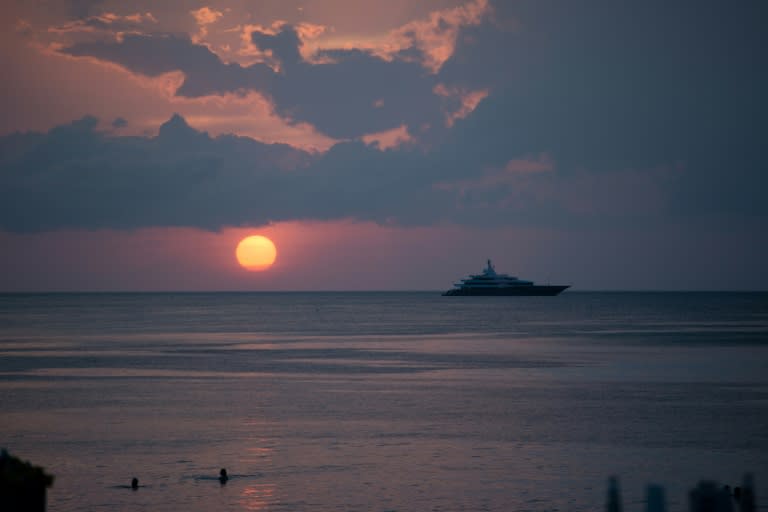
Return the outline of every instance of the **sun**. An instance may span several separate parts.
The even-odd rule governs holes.
[[[238,263],[244,268],[250,271],[261,271],[270,268],[275,261],[277,252],[274,244],[269,238],[259,235],[253,235],[245,238],[240,241],[236,249],[235,253]]]

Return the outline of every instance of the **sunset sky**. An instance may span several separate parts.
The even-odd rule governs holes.
[[[0,291],[207,290],[443,290],[493,258],[497,270],[537,281],[572,285],[574,290],[768,290],[768,65],[768,5],[765,1],[463,0],[303,0],[221,1],[13,0],[4,3],[0,25]],[[273,239],[278,257],[269,269],[251,273],[237,264],[235,248],[249,234]]]

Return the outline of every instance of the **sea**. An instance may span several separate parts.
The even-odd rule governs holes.
[[[293,293],[73,293],[0,295],[0,447],[55,476],[47,495],[48,511],[502,511],[604,511],[610,477],[617,478],[624,511],[644,511],[648,485],[663,485],[669,512],[688,510],[689,491],[704,479],[735,487],[751,474],[759,510],[768,510],[768,293],[637,293],[567,291],[556,297],[442,297],[439,292]],[[217,476],[224,467],[230,478],[223,486]]]

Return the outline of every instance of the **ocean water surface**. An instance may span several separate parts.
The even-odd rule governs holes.
[[[216,293],[0,294],[0,446],[56,476],[48,495],[48,510],[171,511],[595,511],[604,506],[608,476],[619,476],[625,511],[642,510],[646,484],[665,485],[670,512],[687,510],[687,491],[704,477],[735,486],[746,472],[754,473],[759,506],[768,511],[768,293],[565,293],[557,297],[445,297],[430,292],[372,293]],[[223,487],[217,479],[221,467],[232,477]],[[134,476],[141,482],[138,491],[128,488]]]

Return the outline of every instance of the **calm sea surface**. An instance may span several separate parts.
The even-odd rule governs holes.
[[[607,477],[619,475],[625,511],[642,511],[646,484],[664,484],[671,512],[687,510],[687,490],[704,478],[739,486],[744,472],[754,473],[759,506],[768,511],[768,293],[589,293],[567,292],[560,296],[512,298],[442,297],[437,293],[223,293],[0,295],[0,446],[56,475],[48,496],[49,510],[170,511],[595,511],[604,507]],[[227,468],[232,480],[222,487],[216,478],[221,467]],[[135,475],[143,486],[136,491],[127,488]]]

